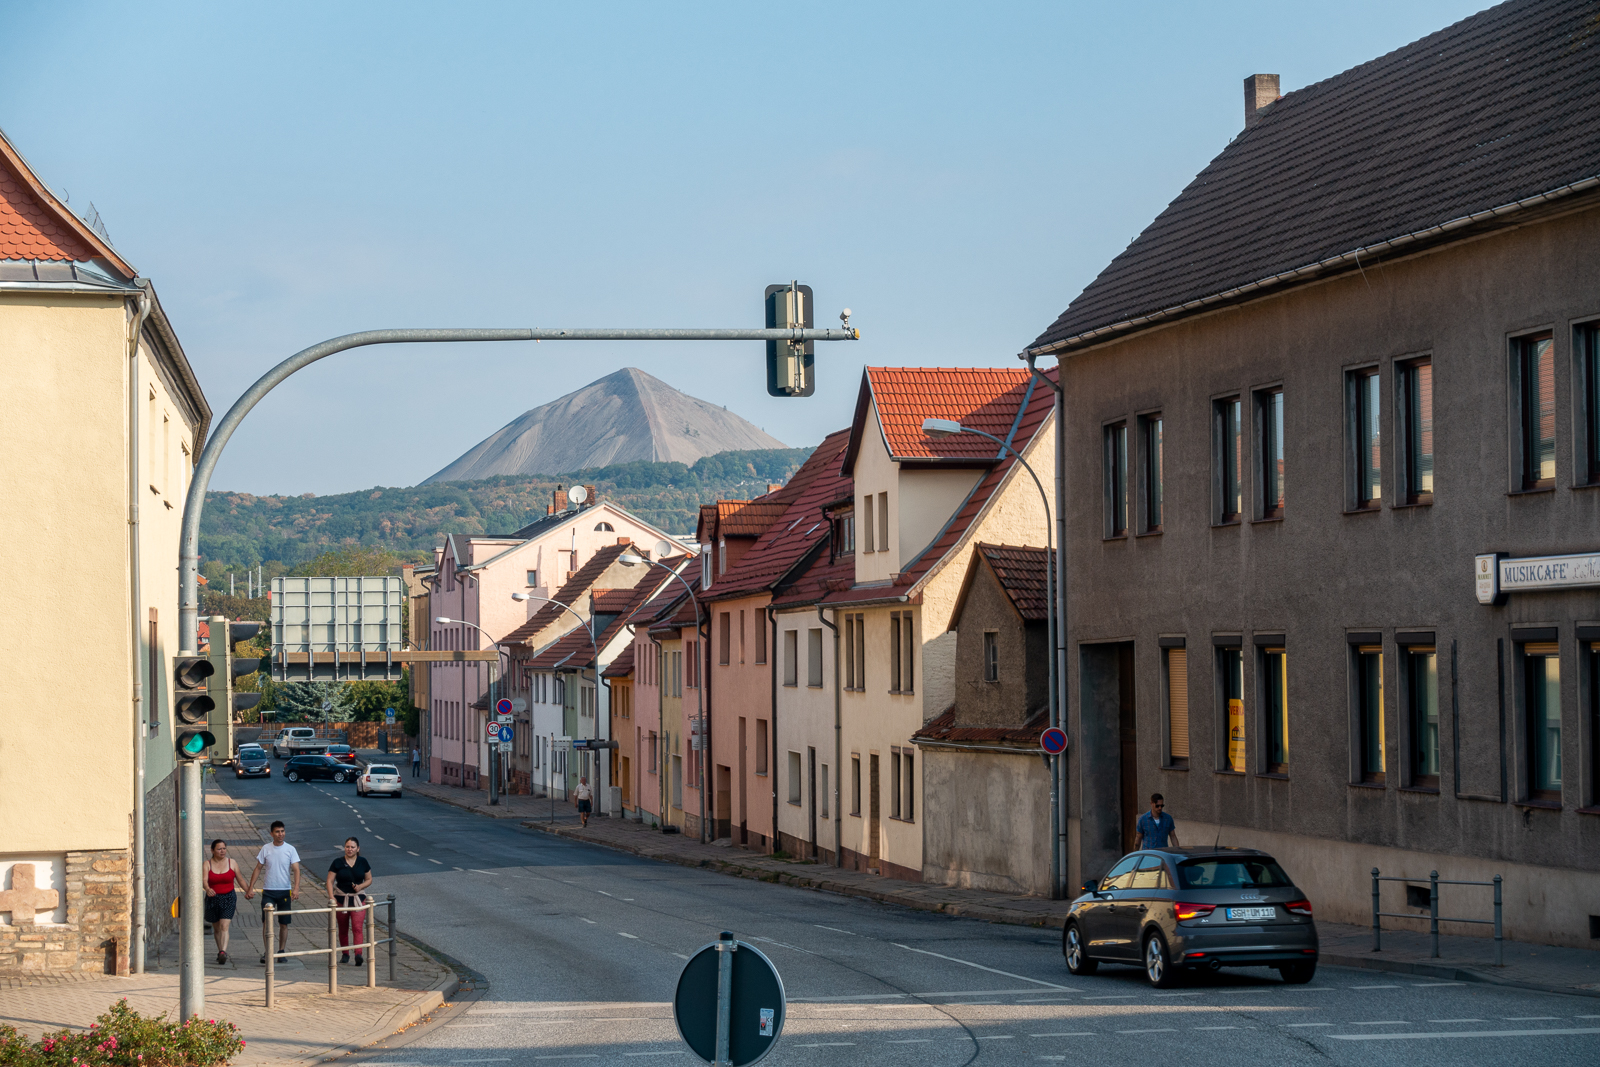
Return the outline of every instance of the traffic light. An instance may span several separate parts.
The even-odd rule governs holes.
[[[192,760],[201,758],[205,750],[215,743],[214,735],[205,728],[209,723],[209,717],[215,705],[213,698],[208,691],[208,682],[216,670],[209,657],[191,655],[174,657],[174,677],[173,704],[176,732],[175,744],[180,759]]]
[[[233,751],[233,726],[239,719],[239,714],[260,704],[261,693],[235,693],[233,687],[237,678],[256,672],[262,662],[255,658],[239,658],[235,656],[236,646],[255,637],[265,624],[255,621],[230,621],[220,615],[208,618],[211,640],[210,664],[214,670],[207,683],[213,704],[208,720],[214,736],[225,739],[224,759],[231,758]]]
[[[814,342],[769,341],[767,346],[768,391],[770,395],[784,397],[805,397],[814,394]],[[792,283],[771,285],[765,289],[766,327],[770,329],[814,328],[813,292],[809,286]]]

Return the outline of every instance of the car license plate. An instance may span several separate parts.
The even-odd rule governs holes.
[[[1271,919],[1275,917],[1277,910],[1273,907],[1232,907],[1227,909],[1227,916],[1229,920],[1254,920]]]

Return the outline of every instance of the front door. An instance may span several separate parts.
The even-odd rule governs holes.
[[[868,868],[876,874],[880,869],[881,857],[880,775],[878,754],[870,754],[869,759],[869,777]]]
[[[1123,958],[1126,954],[1122,945],[1120,899],[1132,882],[1133,874],[1139,863],[1140,856],[1129,856],[1117,863],[1099,883],[1099,896],[1091,900],[1080,913],[1080,931],[1089,955],[1099,958]]]
[[[1116,946],[1117,955],[1125,958],[1138,959],[1142,950],[1140,942],[1146,919],[1156,902],[1157,891],[1165,887],[1164,867],[1160,858],[1153,855],[1144,855],[1130,877],[1124,876],[1127,886],[1119,890],[1108,937]]]

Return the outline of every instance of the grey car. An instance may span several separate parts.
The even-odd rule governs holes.
[[[1099,882],[1084,885],[1084,895],[1073,902],[1063,932],[1063,951],[1069,971],[1075,975],[1093,975],[1101,962],[1141,965],[1152,985],[1164,988],[1176,984],[1182,971],[1237,966],[1274,966],[1288,983],[1308,983],[1317,969],[1318,940],[1310,902],[1269,854],[1250,849],[1229,848],[1147,849],[1123,857]]]
[[[266,751],[258,745],[248,744],[240,747],[235,761],[236,777],[262,776],[271,777],[271,765]]]

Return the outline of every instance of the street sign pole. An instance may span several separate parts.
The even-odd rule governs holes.
[[[786,1010],[786,997],[781,979],[771,961],[753,945],[735,940],[732,933],[725,931],[691,957],[681,970],[673,1001],[673,1016],[681,1038],[695,1056],[714,1067],[749,1067],[768,1056],[781,1034]]]
[[[719,954],[718,968],[716,1061],[716,1067],[729,1067],[729,1047],[731,1016],[733,961],[738,945],[729,932],[722,932],[716,947]]]
[[[496,807],[499,803],[499,754],[497,745],[489,745],[488,766],[490,778],[489,787],[489,804]],[[498,658],[489,665],[489,701],[492,708],[496,700]]]

